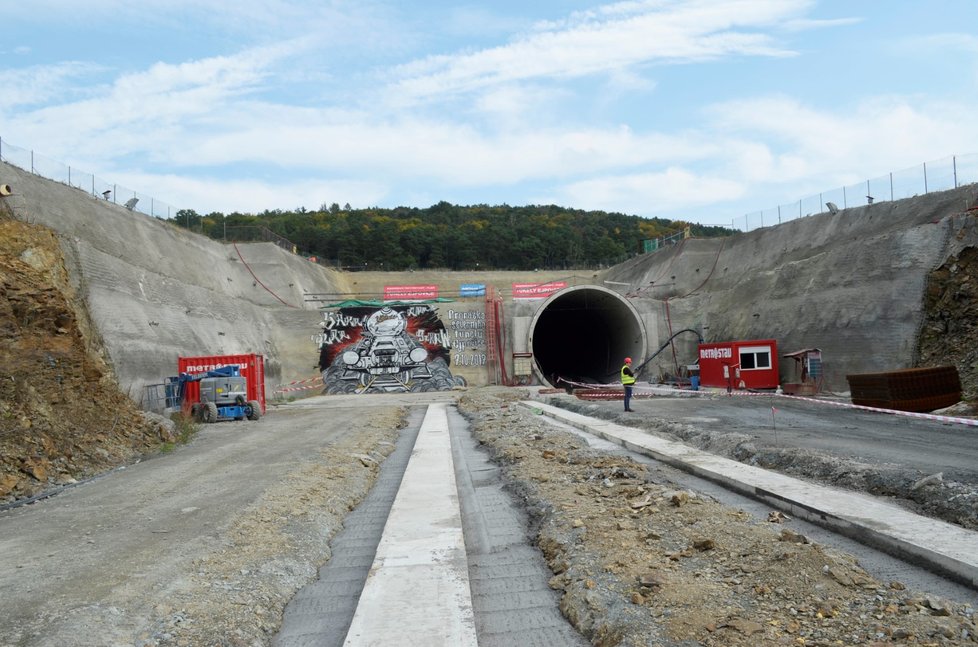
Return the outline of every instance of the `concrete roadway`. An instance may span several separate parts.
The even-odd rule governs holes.
[[[688,392],[671,397],[663,397],[667,390],[659,389],[649,398],[651,389],[639,387],[632,406],[637,412],[623,419],[643,424],[643,419],[681,423],[710,432],[737,433],[751,436],[756,446],[777,446],[809,449],[877,465],[896,465],[919,471],[926,475],[943,472],[945,479],[978,484],[978,427],[844,408],[834,405],[776,396],[727,396],[725,392],[697,395]],[[620,412],[622,406],[620,400],[589,403],[604,416]],[[772,416],[772,406],[777,410]]]

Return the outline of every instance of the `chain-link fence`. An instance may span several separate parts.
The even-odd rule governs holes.
[[[897,200],[931,192],[947,190],[978,181],[978,154],[951,156],[854,184],[837,188],[802,198],[798,201],[751,213],[732,220],[732,229],[747,231],[829,211],[869,204],[875,202]],[[120,185],[106,182],[92,174],[13,145],[0,138],[0,160],[41,176],[82,190],[97,198],[123,205],[131,210],[162,219],[175,218],[178,209],[162,201]]]
[[[955,155],[857,183],[833,189],[803,198],[795,202],[747,214],[732,221],[732,228],[747,231],[821,213],[880,202],[897,200],[933,192],[948,190],[978,181],[978,153],[959,156]]]
[[[107,200],[143,214],[163,219],[169,219],[175,216],[178,209],[153,197],[117,184],[107,182],[92,174],[40,155],[32,151],[15,146],[0,137],[0,160],[45,178],[63,183],[91,194],[94,198]]]

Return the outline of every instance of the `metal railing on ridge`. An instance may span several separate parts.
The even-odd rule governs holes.
[[[978,153],[950,156],[882,176],[807,196],[797,201],[746,214],[731,221],[731,228],[744,232],[830,211],[834,208],[842,209],[876,202],[897,200],[924,194],[951,189],[978,182]],[[11,144],[0,137],[0,160],[30,172],[84,191],[95,197],[121,204],[132,211],[167,220],[175,217],[179,209],[162,201],[120,185],[106,182],[94,175]],[[295,246],[285,239],[273,240],[265,238],[269,242],[273,242],[295,254]],[[680,239],[669,236],[657,241],[655,249],[642,249],[643,254]],[[331,267],[330,263],[314,259],[321,264]]]
[[[17,147],[0,138],[0,160],[29,172],[83,191],[98,199],[103,199],[124,206],[130,210],[161,219],[169,219],[175,217],[178,209],[153,197],[114,183],[107,182],[92,174],[37,154],[33,151]]]
[[[763,210],[750,213],[732,220],[732,229],[747,231],[821,213],[879,202],[899,200],[933,192],[943,191],[978,182],[978,154],[950,156],[878,177],[811,195],[794,202]]]

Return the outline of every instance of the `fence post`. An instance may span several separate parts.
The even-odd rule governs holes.
[[[844,203],[844,208],[847,208],[847,196],[846,187],[844,186],[841,188],[843,189]]]
[[[781,207],[782,206],[778,205],[778,222],[780,225],[782,221],[781,218]]]
[[[928,192],[927,171],[926,167],[926,163],[923,163],[923,174],[924,184],[925,194],[929,193]]]
[[[72,186],[71,179],[71,168],[69,164],[67,168],[68,172],[68,185],[71,186]]]
[[[894,200],[893,176],[893,175],[892,171],[889,173],[890,187],[891,194],[890,201]]]
[[[958,187],[957,175],[956,166],[956,156],[952,156],[952,163],[954,183],[954,188]]]
[[[34,152],[35,151],[31,150],[31,172],[32,174],[36,174],[35,170],[34,159]]]

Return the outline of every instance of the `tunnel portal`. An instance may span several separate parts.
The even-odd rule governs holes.
[[[557,292],[546,301],[534,317],[530,327],[529,347],[533,353],[535,369],[540,380],[555,387],[567,386],[560,380],[588,383],[605,383],[617,381],[624,357],[631,356],[638,365],[646,354],[646,335],[639,313],[619,294],[598,286],[576,286]]]

